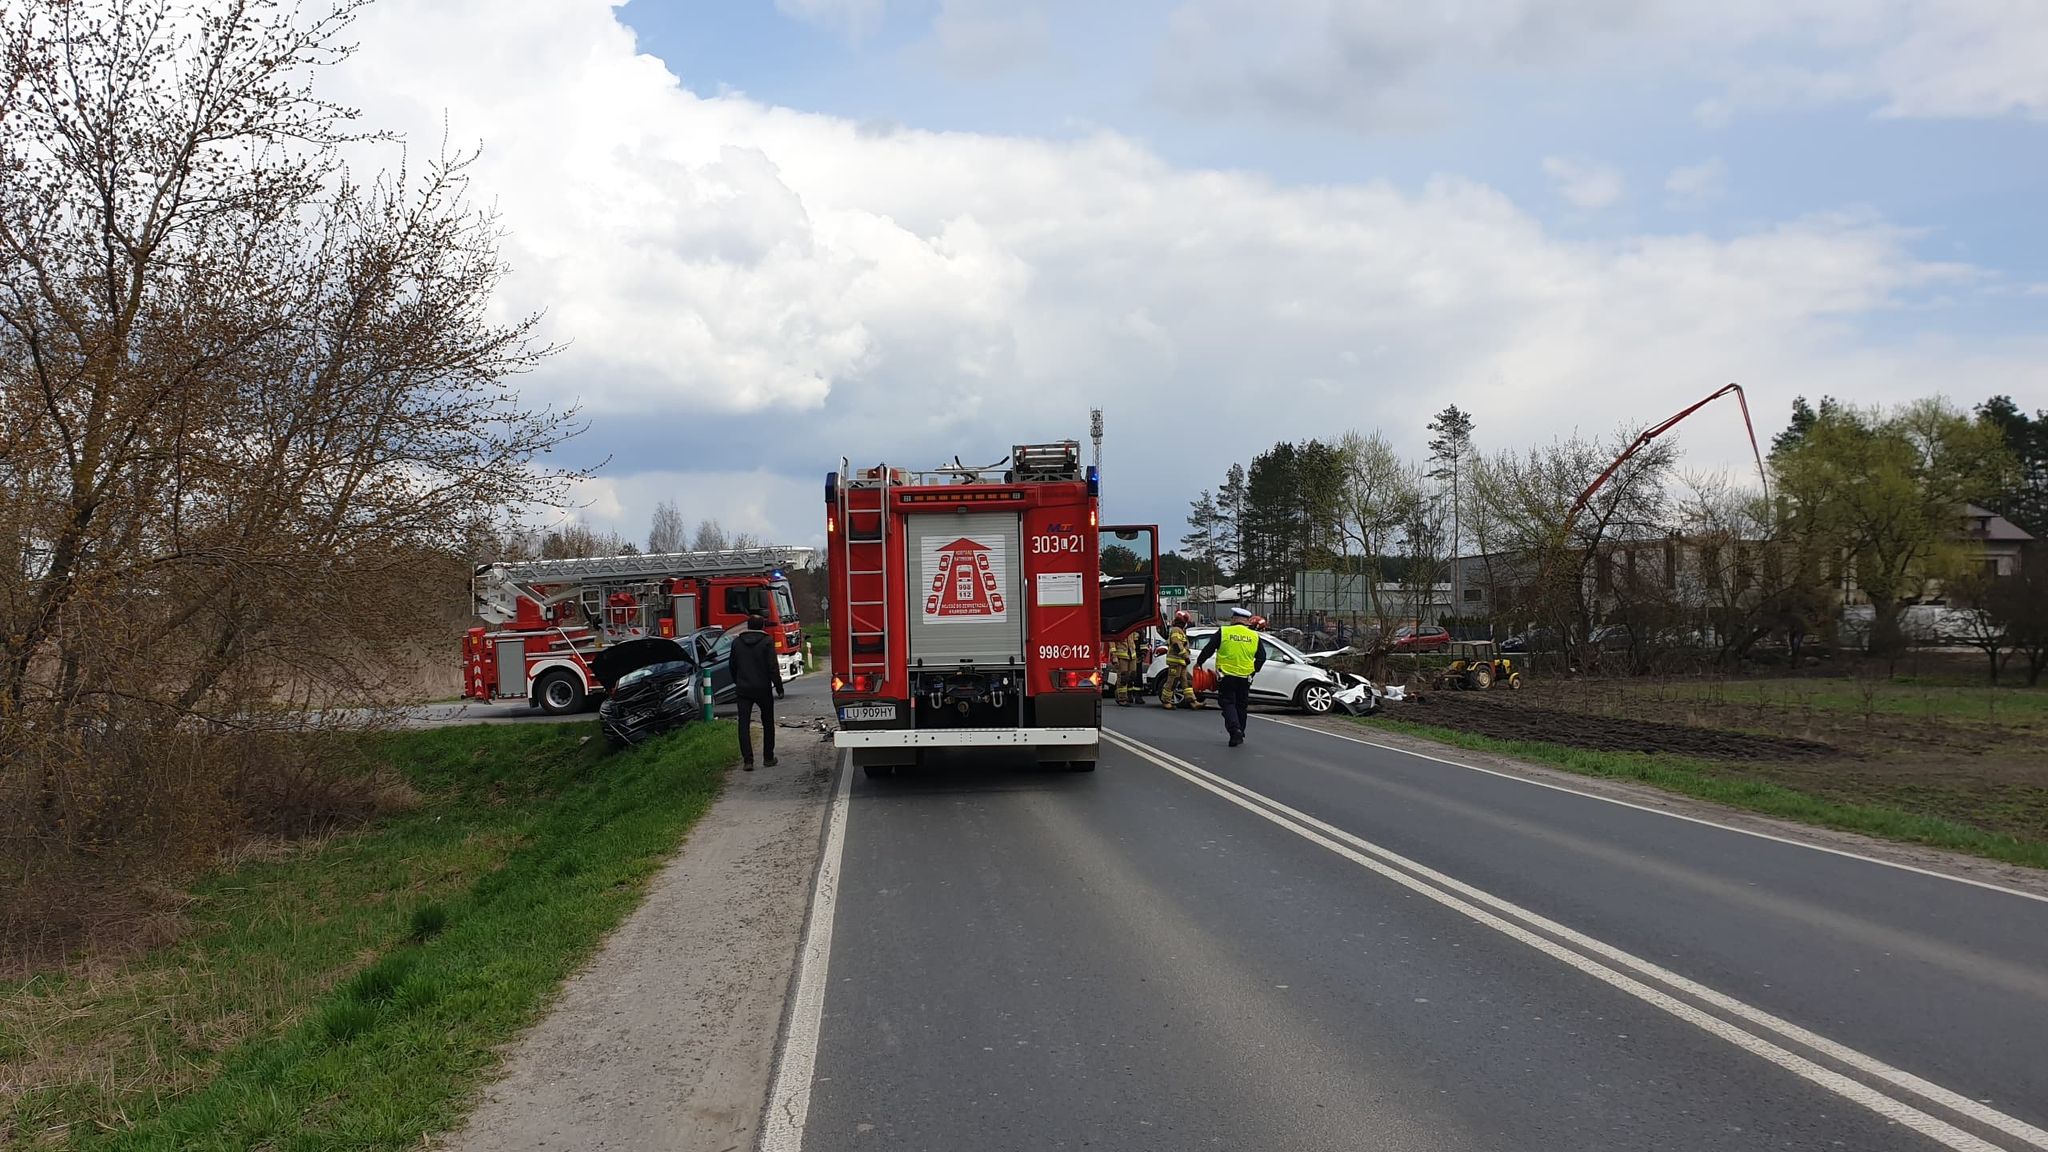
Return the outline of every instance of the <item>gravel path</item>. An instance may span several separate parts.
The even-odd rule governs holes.
[[[767,1093],[783,1005],[803,926],[831,776],[832,748],[813,730],[782,726],[779,768],[730,774],[724,794],[690,835],[683,851],[654,879],[646,901],[615,933],[590,965],[567,983],[549,1016],[513,1049],[503,1078],[489,1090],[464,1129],[441,1144],[458,1152],[552,1149],[723,1152],[752,1147]],[[817,677],[793,686],[779,718],[784,725],[807,722],[827,709]]]

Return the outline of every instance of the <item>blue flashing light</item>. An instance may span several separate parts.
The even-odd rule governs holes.
[[[1091,496],[1099,495],[1100,483],[1099,471],[1097,467],[1091,465],[1086,470],[1087,490]]]
[[[771,573],[771,578],[779,580],[785,578],[782,570],[773,570]]]

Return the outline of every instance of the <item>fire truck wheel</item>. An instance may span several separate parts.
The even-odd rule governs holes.
[[[585,690],[578,677],[565,670],[558,669],[544,674],[535,685],[534,699],[542,711],[550,715],[563,715],[580,711],[585,701]]]

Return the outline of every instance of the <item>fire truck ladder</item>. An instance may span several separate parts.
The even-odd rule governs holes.
[[[890,580],[889,515],[893,473],[886,465],[855,474],[843,457],[837,509],[840,530],[847,545],[846,602],[849,620],[850,672],[868,672],[885,679],[891,667],[891,639],[888,626]],[[872,492],[876,501],[871,508],[855,496]]]
[[[765,547],[692,552],[495,563],[477,567],[472,582],[474,609],[479,616],[500,623],[513,618],[521,595],[547,606],[568,599],[586,599],[596,593],[595,607],[603,607],[602,590],[667,577],[731,574],[810,566],[815,550],[801,547]]]

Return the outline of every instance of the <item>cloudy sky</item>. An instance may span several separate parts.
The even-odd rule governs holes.
[[[1013,442],[1084,436],[1091,402],[1105,407],[1107,515],[1180,526],[1189,498],[1272,441],[1376,429],[1418,453],[1429,414],[1452,402],[1472,411],[1485,449],[1651,422],[1730,380],[1744,383],[1768,435],[1798,393],[1887,401],[1938,391],[1964,403],[2007,392],[2029,408],[2048,404],[2048,3],[2033,0],[1083,0],[381,0],[355,28],[362,47],[328,89],[421,148],[482,143],[476,188],[505,218],[508,312],[541,309],[568,351],[524,383],[533,399],[581,406],[591,424],[570,455],[603,469],[581,495],[583,520],[640,538],[657,499],[792,544],[819,539],[823,475],[842,457],[911,465],[1001,458]],[[1721,467],[1747,454],[1733,409],[1696,417],[1682,439],[1694,467]]]

